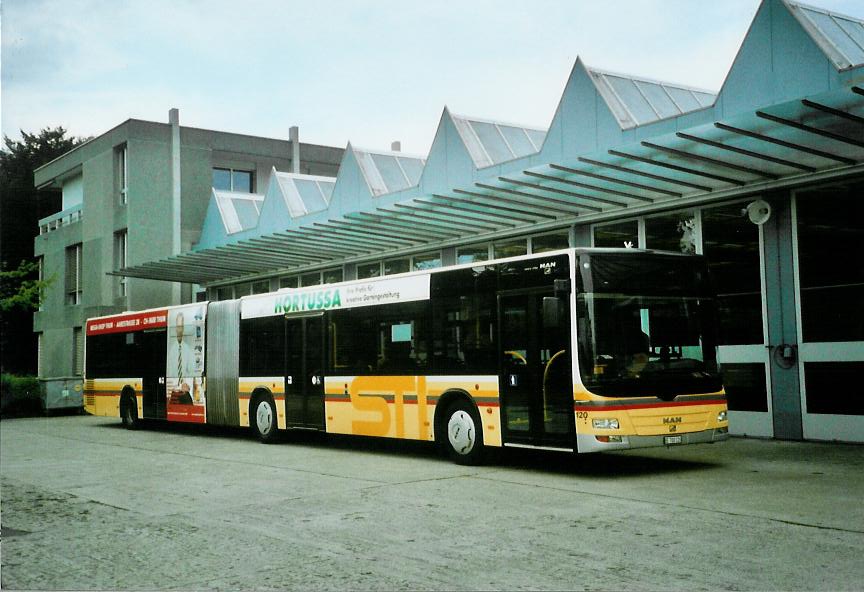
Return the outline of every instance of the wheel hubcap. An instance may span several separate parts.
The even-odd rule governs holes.
[[[258,406],[256,413],[256,421],[259,432],[265,435],[270,431],[272,424],[272,414],[270,406],[267,402],[261,401]]]
[[[459,410],[452,414],[448,422],[448,433],[449,443],[456,452],[461,455],[466,455],[470,453],[474,446],[475,442],[475,428],[474,423],[470,415],[465,410]]]

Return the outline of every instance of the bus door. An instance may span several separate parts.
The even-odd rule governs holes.
[[[127,339],[134,338],[135,346],[134,363],[140,367],[142,376],[143,414],[144,418],[163,419],[167,418],[165,390],[165,360],[167,353],[166,331],[162,329],[127,334]]]
[[[570,337],[570,318],[566,298],[558,299],[557,318],[544,314],[544,298],[553,300],[546,305],[555,303],[553,292],[547,289],[537,290],[524,290],[499,293],[500,374],[499,378],[504,442],[540,446],[571,447],[574,429]]]
[[[324,360],[325,356],[324,339],[324,314],[299,317],[286,317],[286,360],[285,393],[286,421],[288,426],[324,429]]]

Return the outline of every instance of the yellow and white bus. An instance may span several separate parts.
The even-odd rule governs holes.
[[[633,249],[570,249],[561,251],[255,295],[233,300],[195,304],[89,319],[86,328],[85,410],[94,415],[119,416],[130,429],[147,419],[249,427],[263,442],[273,442],[281,431],[300,427],[333,433],[435,441],[458,463],[477,464],[487,448],[506,446],[587,452],[720,441],[728,437],[727,407],[717,362],[715,301],[705,262],[702,257]]]

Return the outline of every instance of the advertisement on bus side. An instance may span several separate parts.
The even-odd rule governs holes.
[[[429,274],[409,277],[382,279],[365,282],[354,282],[336,285],[321,285],[244,298],[241,304],[241,318],[246,319],[287,314],[303,313],[422,300],[428,300],[430,296],[430,279]]]
[[[206,305],[200,303],[171,309],[168,314],[167,340],[168,338],[166,377],[167,421],[198,423],[205,423],[206,416],[205,409],[206,397],[204,375],[205,329]]]

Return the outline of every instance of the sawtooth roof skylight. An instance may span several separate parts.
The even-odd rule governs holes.
[[[377,196],[402,190],[418,185],[425,163],[425,158],[396,152],[376,151],[352,147],[354,153],[361,170],[373,196]]]
[[[218,190],[214,189],[213,192],[221,218],[228,235],[251,229],[257,226],[262,204],[264,200],[264,195]]]
[[[788,1],[785,2],[790,11],[826,53],[838,69],[843,70],[864,64],[864,21],[835,13],[819,8]]]
[[[540,128],[522,126],[457,115],[450,113],[451,117],[473,161],[478,168],[482,168],[537,153],[541,148],[546,136],[547,130]]]
[[[336,179],[335,178],[280,172],[276,171],[275,174],[286,206],[290,214],[294,218],[325,210],[329,205]]]
[[[599,91],[609,106],[622,128],[626,129],[672,117],[711,106],[715,101],[717,95],[709,91],[632,76],[590,69],[591,74]]]

